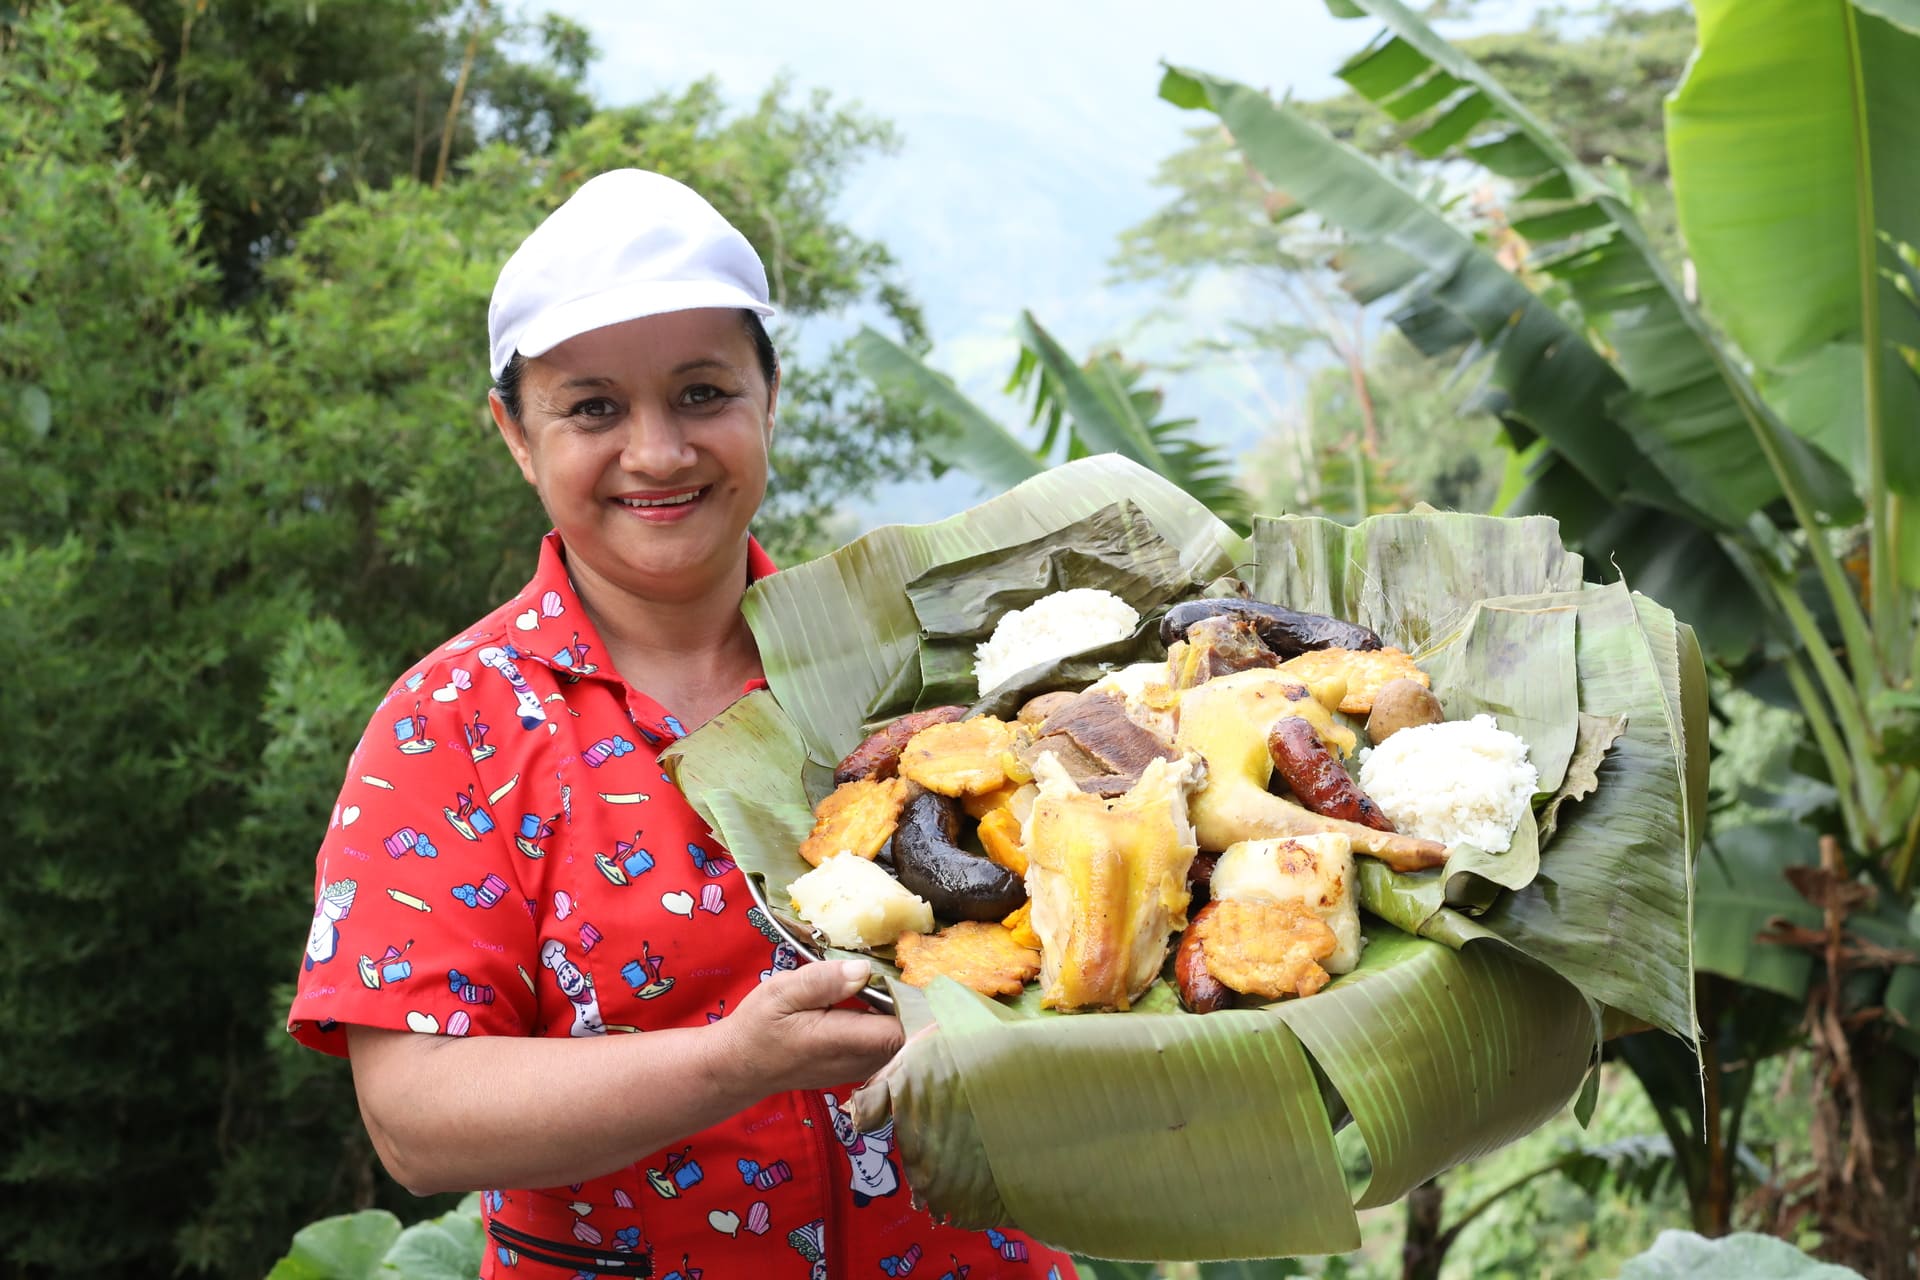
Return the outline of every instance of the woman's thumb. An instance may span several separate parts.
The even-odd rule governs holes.
[[[863,986],[871,973],[867,962],[849,960],[816,962],[803,965],[793,973],[788,994],[796,1008],[825,1008],[849,997]]]

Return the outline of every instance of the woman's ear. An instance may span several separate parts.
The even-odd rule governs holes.
[[[537,484],[524,426],[510,414],[497,390],[489,390],[488,397],[489,408],[499,433],[519,467],[527,484],[533,485]]]

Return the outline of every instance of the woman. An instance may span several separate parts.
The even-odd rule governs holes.
[[[746,239],[692,190],[659,175],[626,169],[595,177],[532,233],[501,271],[489,311],[495,424],[552,522],[534,578],[521,593],[424,659],[393,687],[354,754],[318,862],[316,911],[289,1029],[305,1044],[350,1058],[363,1118],[388,1172],[415,1193],[482,1188],[491,1248],[482,1274],[807,1277],[930,1274],[1072,1276],[1068,1260],[1014,1235],[941,1228],[909,1204],[890,1130],[859,1134],[838,1104],[901,1045],[898,1022],[845,1005],[867,978],[864,964],[802,964],[751,905],[743,878],[659,767],[658,751],[764,682],[754,640],[738,608],[745,586],[774,567],[747,531],[765,491],[780,372],[760,318],[771,314],[764,270]]]

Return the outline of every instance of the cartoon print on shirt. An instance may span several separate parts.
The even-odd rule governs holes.
[[[553,972],[560,990],[573,1005],[573,1025],[570,1033],[574,1038],[605,1034],[606,1028],[602,1019],[592,977],[577,967],[567,955],[565,944],[555,939],[547,939],[541,949],[541,964]]]
[[[597,769],[612,759],[617,759],[637,750],[636,746],[622,735],[614,734],[600,739],[590,746],[583,754],[582,758],[589,767]]]
[[[825,1219],[816,1219],[806,1225],[790,1232],[787,1238],[788,1244],[811,1264],[810,1280],[828,1280],[829,1275],[825,1249]]]
[[[498,748],[485,742],[491,727],[481,721],[480,712],[475,710],[470,723],[463,726],[463,734],[471,759],[477,764],[492,757]]]
[[[661,1280],[700,1280],[704,1273],[703,1269],[695,1268],[690,1264],[690,1255],[683,1253],[681,1267],[666,1274]]]
[[[317,902],[306,950],[303,968],[307,970],[331,960],[337,951],[339,936],[338,922],[349,915],[357,889],[357,882],[351,879],[343,879],[324,886]]]
[[[410,851],[423,858],[438,858],[438,849],[429,838],[410,826],[402,826],[383,839],[383,848],[395,859],[403,858]]]
[[[519,655],[512,647],[488,646],[479,650],[477,657],[480,662],[499,673],[512,687],[522,728],[531,731],[545,722],[547,718],[538,695],[533,692],[513,659]]]
[[[688,1190],[704,1181],[704,1172],[698,1161],[692,1158],[692,1147],[688,1146],[668,1156],[663,1169],[647,1168],[645,1174],[648,1184],[664,1199],[676,1199],[683,1190]]]
[[[774,973],[796,970],[800,962],[800,953],[789,943],[781,941],[774,948],[769,968],[760,971],[759,978],[762,983],[772,977]]]
[[[736,865],[732,859],[720,853],[710,853],[699,845],[689,842],[686,848],[696,867],[706,877],[716,877],[723,876],[734,869]]]
[[[393,725],[393,735],[400,753],[406,755],[418,755],[431,751],[437,742],[428,735],[427,719],[420,709],[421,705],[416,699],[413,712],[396,720]]]
[[[495,824],[491,816],[474,798],[474,784],[468,784],[464,790],[455,794],[454,803],[442,810],[444,818],[456,832],[469,841],[478,841],[480,837],[494,830]]]
[[[907,1276],[911,1273],[922,1257],[922,1248],[917,1242],[908,1246],[901,1254],[884,1257],[879,1262],[880,1269],[889,1277]]]
[[[610,883],[620,886],[652,869],[656,863],[650,852],[639,844],[643,832],[636,830],[632,841],[616,840],[612,857],[604,853],[595,853],[596,866]]]
[[[378,990],[384,985],[400,982],[411,976],[411,963],[403,958],[406,951],[412,947],[413,942],[410,938],[402,947],[388,946],[378,959],[363,953],[358,960],[358,972],[363,985],[372,990]]]
[[[496,905],[509,891],[505,881],[496,874],[489,873],[478,885],[464,884],[453,887],[450,892],[453,897],[470,908],[487,909]]]
[[[671,731],[676,739],[687,737],[687,732],[680,721],[672,715],[668,715],[663,718],[665,726]]]
[[[791,1166],[784,1160],[776,1160],[764,1165],[747,1158],[736,1159],[736,1167],[745,1185],[763,1191],[769,1190],[792,1180]]]
[[[1026,1244],[1022,1241],[1010,1238],[1004,1232],[990,1227],[985,1233],[990,1244],[1004,1260],[1022,1262],[1027,1261],[1029,1256]]]
[[[531,813],[522,815],[514,844],[522,854],[531,859],[540,859],[546,856],[545,842],[555,834],[560,815],[544,818]]]
[[[642,940],[642,957],[627,962],[621,969],[622,976],[632,989],[636,997],[642,1000],[655,999],[672,989],[676,980],[670,976],[662,976],[663,957],[652,955],[648,941]]]
[[[864,1134],[856,1131],[851,1117],[840,1106],[833,1093],[823,1094],[831,1119],[835,1137],[848,1157],[851,1166],[850,1187],[855,1207],[864,1207],[874,1199],[891,1196],[899,1190],[898,1174],[888,1157],[893,1145],[894,1124],[891,1118],[880,1129]]]
[[[451,992],[464,1003],[480,1005],[490,1005],[494,1002],[496,994],[493,986],[475,983],[466,975],[455,969],[450,969],[448,973],[448,985]]]
[[[572,636],[570,643],[552,655],[552,663],[566,673],[565,678],[571,683],[597,671],[597,665],[586,660],[591,646],[582,643],[577,630]]]

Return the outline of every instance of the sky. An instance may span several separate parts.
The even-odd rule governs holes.
[[[842,216],[855,231],[888,244],[923,309],[934,347],[928,361],[1011,426],[1023,420],[1000,392],[1018,350],[1012,326],[1025,308],[1077,355],[1102,342],[1119,341],[1132,359],[1172,359],[1184,344],[1232,321],[1239,306],[1230,288],[1201,293],[1170,318],[1158,290],[1112,284],[1109,263],[1121,231],[1152,214],[1168,196],[1152,182],[1158,163],[1186,143],[1185,131],[1212,118],[1164,103],[1157,94],[1163,62],[1205,71],[1306,100],[1340,92],[1332,71],[1370,39],[1372,22],[1334,20],[1319,0],[1197,0],[1184,4],[1122,0],[920,5],[850,0],[821,5],[745,0],[718,6],[686,0],[543,0],[589,28],[601,52],[590,85],[599,101],[618,106],[712,75],[730,99],[749,103],[783,72],[802,93],[819,87],[894,124],[903,139],[898,152],[863,164],[843,189]],[[1272,413],[1239,371],[1224,368],[1162,377],[1168,414],[1197,417],[1206,436],[1240,453],[1271,426]],[[890,488],[851,508],[857,525],[936,519],[967,507],[985,495],[962,476]],[[1483,0],[1470,29],[1522,27],[1539,0]]]

